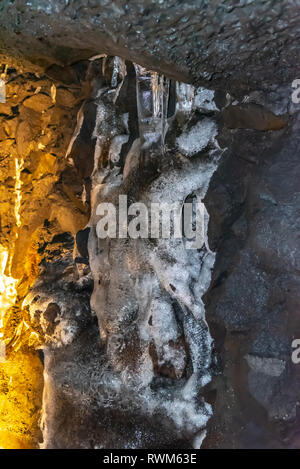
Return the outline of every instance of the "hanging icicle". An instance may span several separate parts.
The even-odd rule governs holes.
[[[191,113],[193,109],[194,105],[195,94],[195,90],[194,86],[189,84],[178,82],[176,82],[176,109],[177,113],[185,113],[183,114]]]
[[[169,88],[170,84],[168,79],[156,72],[149,71],[139,65],[135,64],[137,84],[137,103],[142,154],[142,161],[155,156],[163,155],[164,149],[164,143],[167,127],[168,101],[169,99]]]

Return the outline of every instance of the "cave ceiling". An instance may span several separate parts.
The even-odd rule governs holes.
[[[7,62],[7,56],[20,60],[24,66],[29,62],[37,67],[47,68],[52,63],[63,65],[99,54],[117,55],[179,80],[214,88],[221,87],[230,91],[235,90],[235,94],[243,93],[258,86],[267,87],[289,82],[294,78],[298,55],[297,44],[299,37],[299,1],[262,0],[250,1],[166,0],[162,1],[144,0],[126,1],[91,0],[84,2],[73,0],[32,0],[28,2],[20,0],[3,0],[0,6],[0,48],[3,62]]]

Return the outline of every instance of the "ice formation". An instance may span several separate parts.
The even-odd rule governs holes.
[[[123,60],[103,58],[102,71],[105,76],[111,69],[111,81],[99,78],[94,91],[95,125],[92,138],[95,142],[94,162],[91,178],[90,196],[92,213],[89,224],[90,232],[88,248],[90,266],[94,280],[94,289],[91,300],[91,305],[98,318],[101,338],[106,344],[106,355],[99,367],[99,376],[86,379],[78,374],[81,383],[88,382],[94,389],[93,397],[101,406],[122,408],[137,409],[146,415],[161,415],[175,428],[179,436],[185,434],[196,437],[195,445],[199,447],[205,435],[203,431],[212,413],[211,407],[201,396],[201,388],[210,381],[211,352],[212,341],[205,318],[205,308],[202,298],[209,286],[215,258],[207,240],[208,214],[203,203],[210,179],[222,154],[216,139],[217,127],[213,116],[197,117],[195,111],[204,101],[212,112],[216,109],[210,92],[181,83],[175,83],[176,101],[174,112],[170,112],[170,80],[135,64],[137,110],[139,135],[131,135],[132,110],[121,105],[122,87],[128,84],[127,68]],[[182,206],[188,198],[198,203],[203,214],[203,244],[197,249],[188,249],[188,239],[98,239],[96,232],[98,203],[112,203],[118,208],[119,195],[126,195],[129,203],[142,202],[146,205],[179,202]],[[78,122],[71,148],[83,124],[84,114],[83,108],[78,115]],[[68,335],[61,340],[70,340]],[[43,434],[47,439],[47,428]]]
[[[139,65],[135,65],[137,81],[137,102],[142,158],[149,158],[154,155],[164,154],[164,141],[167,128],[167,117],[169,93],[169,80],[156,72],[149,71]]]

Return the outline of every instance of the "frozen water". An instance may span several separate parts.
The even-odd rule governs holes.
[[[164,152],[164,141],[167,128],[167,119],[169,92],[169,80],[155,72],[148,71],[139,65],[135,64],[136,75],[137,79],[137,103],[139,123],[140,135],[142,146],[142,151],[147,149],[147,153],[152,151]]]
[[[195,89],[193,86],[185,83],[176,82],[176,95],[177,99],[176,104],[176,112],[179,113],[184,113],[188,114],[191,113],[194,107]]]
[[[194,126],[188,131],[181,135],[177,140],[177,144],[179,149],[183,154],[188,156],[192,156],[201,151],[205,149],[210,142],[214,140],[217,135],[217,126],[215,122],[210,119],[205,118]]]
[[[179,435],[191,434],[196,437],[194,444],[199,448],[205,435],[203,431],[213,410],[199,395],[199,390],[210,381],[212,341],[205,318],[205,308],[202,298],[209,287],[216,254],[210,251],[207,232],[209,217],[203,202],[211,178],[222,154],[217,141],[217,126],[214,119],[208,116],[217,111],[211,91],[181,83],[176,83],[176,116],[168,121],[169,81],[155,72],[148,71],[135,64],[140,138],[131,139],[129,128],[130,117],[120,111],[118,98],[126,76],[126,68],[123,61],[115,57],[110,85],[101,85],[94,93],[97,112],[93,136],[96,140],[92,181],[89,257],[94,280],[94,290],[91,300],[92,309],[98,317],[102,340],[106,340],[106,362],[99,365],[99,375],[90,378],[86,369],[76,376],[81,385],[94,388],[93,398],[102,406],[134,410],[138,409],[150,416],[156,414],[171,421]],[[178,202],[181,207],[188,197],[192,196],[203,213],[203,240],[199,249],[188,249],[188,239],[135,240],[131,239],[99,240],[96,235],[95,211],[98,203],[103,200],[116,204],[118,194],[126,194],[132,203],[141,200],[147,205]],[[144,159],[155,156],[167,164],[158,177],[145,181],[138,171],[141,154]],[[164,143],[169,124],[177,144],[166,151]],[[67,344],[77,332],[63,324],[61,340]],[[132,142],[122,167],[120,156],[127,142]],[[196,109],[210,111],[206,117],[200,116]],[[205,158],[197,158],[197,153],[205,151]],[[78,125],[83,125],[80,116]]]
[[[104,285],[109,280],[109,292],[103,287],[95,287],[92,300],[92,307],[97,313],[103,333],[108,339],[108,355],[114,368],[120,372],[113,378],[120,388],[116,393],[129,402],[134,398],[134,404],[151,414],[156,412],[163,413],[173,421],[179,432],[197,432],[204,428],[212,412],[211,407],[199,398],[199,389],[210,381],[211,352],[212,341],[205,318],[205,309],[202,298],[209,286],[215,255],[209,248],[207,234],[209,217],[203,203],[209,182],[217,166],[222,153],[217,142],[217,126],[213,119],[205,116],[190,128],[188,126],[195,109],[217,110],[213,98],[213,92],[200,88],[196,90],[191,85],[176,83],[176,113],[184,131],[177,137],[176,144],[182,155],[190,157],[206,149],[206,160],[186,158],[183,167],[171,167],[150,184],[144,197],[145,203],[184,202],[189,195],[193,194],[203,214],[203,244],[201,249],[188,249],[185,240],[167,239],[158,239],[155,246],[146,240],[142,243],[130,240],[121,246],[120,241],[101,243],[101,255],[99,255],[99,241],[92,230],[89,243],[90,262],[96,285],[98,277]],[[148,71],[136,64],[137,104],[139,120],[140,138],[134,141],[126,159],[123,175],[116,168],[107,170],[99,165],[103,158],[103,144],[109,142],[109,160],[113,165],[118,162],[122,146],[128,139],[128,128],[106,98],[116,89],[116,81],[112,80],[112,90],[105,89],[98,92],[98,109],[94,135],[97,139],[93,182],[97,195],[93,199],[93,205],[103,197],[109,197],[119,187],[122,191],[122,177],[127,177],[138,168],[140,154],[163,156],[167,121],[169,82],[155,72]],[[158,367],[166,366],[173,369],[178,381],[171,386],[163,385],[154,390],[150,386],[155,376],[153,358],[149,351],[150,344],[154,345]],[[123,361],[130,340],[135,341],[133,362]],[[190,360],[190,373],[188,379],[182,378],[188,360]],[[111,387],[110,376],[104,372],[106,391]],[[138,312],[135,321],[129,322],[134,310]],[[190,351],[187,358],[185,347]],[[197,444],[201,443],[199,436]]]
[[[196,91],[195,95],[194,104],[195,108],[202,112],[211,111],[218,111],[218,109],[214,100],[214,96],[215,92],[202,87],[199,87]]]

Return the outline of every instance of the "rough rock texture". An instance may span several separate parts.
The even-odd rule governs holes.
[[[233,107],[243,109],[242,103],[228,104],[218,118],[217,107],[204,89],[196,100],[202,117],[196,139],[192,138],[198,124],[194,117],[186,127],[181,118],[176,139],[178,147],[193,154],[194,172],[207,152],[201,145],[201,130],[209,139],[209,118],[220,120],[219,145],[229,148],[213,179],[205,199],[211,218],[209,233],[210,247],[218,253],[211,288],[206,297],[208,323],[214,340],[213,362],[209,369],[215,377],[202,393],[213,408],[213,416],[207,427],[208,433],[204,448],[299,447],[298,430],[299,370],[291,361],[291,342],[299,333],[299,320],[295,313],[298,307],[297,256],[298,191],[297,148],[299,144],[297,107],[290,103],[290,88],[281,88],[267,95],[256,92],[246,99],[251,103],[243,117],[244,130],[239,130],[240,119],[227,121],[224,111]],[[172,264],[166,243],[156,246],[153,260],[145,242],[98,242],[92,228],[89,251],[95,283],[92,306],[98,317],[102,341],[98,343],[97,326],[91,319],[80,326],[81,335],[61,348],[46,351],[45,445],[49,448],[78,447],[191,447],[195,434],[185,425],[175,432],[172,422],[174,415],[163,413],[163,391],[167,389],[171,396],[178,385],[171,384],[182,374],[178,361],[166,361],[163,353],[159,357],[156,347],[160,343],[159,334],[165,335],[163,324],[156,324],[156,311],[161,317],[168,301],[163,290],[173,297],[182,312],[181,288],[185,285],[168,270]],[[104,154],[99,160],[98,173],[91,178],[99,184],[97,200],[113,201],[118,193],[128,193],[131,201],[166,195],[161,189],[170,181],[176,180],[172,174],[177,164],[170,153],[170,162],[162,167],[163,173],[156,182],[147,184],[148,171],[142,177],[133,164],[134,190],[129,178],[120,185],[120,160],[114,158],[114,166],[108,171],[100,165],[107,164]],[[96,125],[97,133],[92,133],[92,123],[96,115],[90,102],[85,105],[83,124],[70,152],[76,167],[82,165],[79,148],[88,148],[92,134],[101,138],[103,130],[114,136],[117,119]],[[145,316],[151,328],[156,325],[154,348],[146,334],[141,342],[140,329]],[[188,340],[183,320],[184,335],[175,348],[183,358]],[[152,368],[156,377],[155,387],[143,396]],[[178,176],[183,191],[187,168],[182,162]],[[196,356],[202,373],[204,350],[199,347]],[[107,104],[104,92],[95,104],[103,110]],[[273,122],[281,122],[282,129],[269,130],[269,116]],[[150,418],[147,412],[149,401],[159,411]],[[159,277],[159,292],[148,293],[147,285],[153,289]],[[140,299],[152,302],[156,298],[155,309],[148,308]],[[172,130],[166,140],[169,147],[175,144]],[[281,176],[285,169],[293,176],[287,181]],[[84,235],[80,252],[86,256]],[[197,188],[201,179],[201,170],[195,180]],[[204,289],[203,277],[196,290]],[[190,192],[193,184],[190,176],[187,187]],[[198,377],[197,388],[206,383]],[[181,270],[188,273],[187,265],[182,265]],[[128,110],[125,105],[115,113]],[[161,191],[151,189],[154,183]],[[92,158],[95,145],[89,151]],[[177,258],[175,265],[180,265],[181,259]],[[191,424],[193,414],[187,414]],[[202,344],[199,335],[196,344]],[[189,299],[185,291],[182,298]],[[165,284],[165,277],[172,288]],[[223,98],[219,94],[219,106]],[[134,392],[137,385],[139,396]],[[187,400],[183,407],[188,410]]]
[[[296,66],[299,61],[299,1],[248,1],[120,1],[4,0],[0,6],[0,62],[8,65],[8,103],[0,103],[0,163],[5,185],[1,185],[1,245],[14,245],[13,274],[19,277],[24,275],[23,261],[28,252],[24,283],[20,282],[20,299],[27,293],[28,279],[40,274],[27,299],[26,317],[42,339],[45,357],[44,446],[49,448],[140,447],[180,448],[191,447],[196,433],[205,424],[188,425],[196,415],[210,415],[206,402],[213,406],[204,448],[299,447],[299,366],[291,364],[291,341],[300,336],[299,312],[299,121],[297,105],[291,103],[291,83],[297,76]],[[205,298],[207,319],[214,342],[213,357],[203,345],[208,332],[203,319],[184,330],[185,315],[193,309],[177,301],[183,285],[188,287],[182,296],[203,307],[201,297],[208,285],[200,275],[190,275],[190,268],[203,267],[203,257],[172,259],[165,245],[156,247],[156,264],[152,262],[150,246],[134,243],[97,246],[92,218],[89,249],[95,282],[92,305],[100,326],[88,307],[92,286],[88,263],[86,223],[90,204],[95,205],[93,183],[99,183],[110,201],[117,193],[121,174],[134,176],[121,186],[134,202],[141,194],[148,202],[155,193],[156,165],[138,172],[136,155],[139,150],[135,87],[125,80],[117,107],[108,100],[102,85],[111,78],[111,58],[106,76],[99,81],[100,61],[89,63],[84,59],[104,53],[120,56],[177,79],[216,90],[215,101],[200,102],[189,123],[180,118],[172,130],[168,153],[162,159],[159,189],[172,177],[174,184],[166,193],[168,200],[180,193],[180,197],[201,186],[201,163],[205,165],[215,142],[217,123],[220,130],[218,145],[228,149],[210,185],[205,201],[210,216],[209,246],[217,255],[211,287]],[[182,416],[188,404],[173,406],[177,396],[182,400],[182,387],[192,376],[191,361],[199,366],[196,384],[196,408],[185,416],[184,425],[174,428],[174,410]],[[144,289],[149,302],[157,300],[155,311],[161,312],[163,302],[170,317],[176,312],[177,336],[167,343],[162,340],[166,324],[158,324],[158,334],[149,333],[161,315],[149,315],[149,304],[138,305]],[[25,196],[15,217],[16,165],[11,155],[24,158],[18,161]],[[154,374],[153,387],[137,398],[134,378],[146,378],[149,371]],[[101,148],[101,136],[107,129],[122,139]],[[148,319],[146,339],[138,334],[136,317]],[[176,262],[186,276],[184,282],[170,282]],[[193,358],[187,331],[196,330],[198,325],[206,335],[196,334]],[[75,115],[84,97],[88,98],[79,111],[74,137]],[[212,382],[203,389],[208,380],[204,370],[214,374]],[[63,159],[69,139],[68,162]],[[93,175],[95,150],[99,158]],[[24,69],[21,74],[13,67],[17,64]],[[11,244],[17,230],[19,238]],[[158,274],[168,272],[162,280]]]
[[[1,244],[6,247],[9,242],[15,237],[16,223],[15,205],[16,199],[16,178],[19,177],[20,205],[19,209],[20,225],[15,249],[12,269],[16,278],[20,278],[19,272],[23,275],[22,267],[18,265],[18,253],[21,249],[23,258],[32,235],[43,223],[45,219],[57,218],[63,224],[61,212],[65,209],[65,217],[68,210],[72,212],[75,200],[82,187],[76,188],[76,174],[74,174],[72,183],[67,177],[65,154],[73,132],[73,123],[76,119],[76,113],[79,104],[85,96],[81,94],[81,84],[75,84],[70,88],[78,104],[59,103],[51,94],[55,86],[56,94],[67,89],[59,82],[50,80],[46,77],[32,74],[21,74],[18,70],[9,68],[6,75],[6,99],[5,108],[0,108],[1,132],[0,146],[1,150],[1,240]],[[86,207],[78,205],[78,226],[73,229],[74,235],[82,223],[81,218],[87,217]],[[16,176],[16,164],[21,175]]]
[[[228,91],[237,90],[241,94],[250,89],[291,82],[294,78],[295,64],[299,63],[299,52],[296,47],[299,40],[299,1],[278,0],[224,1],[193,0],[186,1],[166,0],[159,2],[152,0],[126,1],[89,0],[84,2],[76,0],[32,0],[28,3],[21,0],[3,0],[0,7],[0,44],[4,55],[23,57],[43,66],[54,63],[65,64],[97,54],[106,53],[120,56],[183,81],[187,80],[199,84],[211,83],[212,87],[222,86]]]
[[[291,362],[292,341],[300,335],[299,298],[299,209],[300,205],[299,180],[299,112],[296,105],[291,103],[290,88],[281,88],[274,93],[264,96],[264,100],[270,109],[289,115],[288,127],[280,131],[259,132],[251,130],[223,130],[221,140],[229,149],[213,178],[205,200],[210,214],[210,241],[212,248],[218,252],[210,292],[206,295],[207,317],[215,343],[215,378],[207,391],[214,409],[214,415],[204,447],[235,448],[299,448],[300,441],[299,428],[300,367]]]
[[[74,273],[65,263],[73,264],[70,254],[46,264],[27,300],[32,320],[36,317],[46,334],[43,448],[102,447],[126,448],[169,447],[193,447],[195,438],[201,435],[212,411],[201,395],[201,389],[210,379],[210,337],[205,320],[201,297],[209,284],[214,255],[203,240],[198,249],[186,250],[186,240],[144,239],[98,239],[96,233],[97,220],[96,209],[99,202],[114,202],[118,207],[118,194],[127,195],[129,203],[142,201],[149,206],[151,202],[184,202],[189,195],[203,199],[211,176],[222,153],[216,141],[216,109],[213,103],[213,94],[200,89],[195,100],[198,107],[182,92],[193,88],[182,84],[177,90],[179,101],[175,115],[171,113],[164,157],[159,146],[148,160],[152,148],[142,149],[143,131],[137,140],[136,79],[132,65],[127,63],[127,76],[121,74],[125,64],[119,61],[117,85],[111,85],[114,61],[110,59],[94,66],[99,70],[92,98],[84,104],[78,116],[78,124],[68,154],[69,163],[82,175],[86,198],[91,201],[92,216],[88,243],[87,229],[76,235],[76,260],[84,265],[89,261],[94,283],[91,306],[98,319],[98,325],[94,322],[88,307],[89,296],[83,297],[82,281],[89,287],[89,267],[85,267],[87,277],[74,278]],[[185,147],[185,155],[179,151],[181,135],[194,134],[195,143]],[[150,79],[147,93],[158,93],[149,74]],[[206,98],[213,109],[204,112]],[[137,106],[141,109],[147,102],[140,101]],[[197,124],[203,120],[203,128]],[[121,139],[123,145],[115,145]],[[142,164],[141,154],[146,158]],[[54,284],[50,278],[55,274]]]
[[[49,331],[44,330],[37,317],[31,317],[23,302],[24,298],[38,275],[42,274],[48,243],[53,246],[53,238],[66,230],[75,235],[79,228],[84,227],[88,218],[88,207],[83,204],[80,198],[82,187],[73,169],[72,178],[68,177],[65,155],[72,133],[78,105],[86,95],[82,73],[77,75],[82,78],[67,89],[59,80],[50,80],[46,76],[30,73],[20,73],[19,69],[9,68],[5,70],[6,92],[6,103],[0,105],[0,246],[1,270],[0,274],[1,292],[1,338],[4,333],[7,361],[0,364],[0,393],[1,403],[0,426],[0,446],[11,448],[37,447],[42,438],[39,425],[43,387],[43,368],[36,349],[45,341],[45,336]],[[73,101],[56,102],[55,93],[72,94]],[[14,286],[10,296],[4,297],[2,292],[8,291],[9,284]],[[69,250],[72,256],[73,245]],[[61,249],[58,244],[57,253]],[[86,64],[81,67],[86,70]]]

